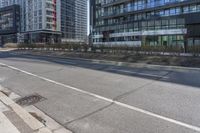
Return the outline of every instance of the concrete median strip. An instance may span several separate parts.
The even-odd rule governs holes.
[[[24,54],[26,56],[39,56],[55,58],[69,59],[76,60],[87,61],[98,64],[105,64],[110,65],[121,66],[135,68],[148,68],[152,69],[151,68],[159,70],[169,70],[167,71],[176,70],[200,70],[200,68],[196,67],[192,67],[176,66],[169,66],[169,65],[167,66],[154,64],[140,63],[129,62],[117,61],[98,59],[91,59],[76,57],[69,57],[61,55],[44,55],[43,53],[37,54],[33,53],[35,52],[30,51],[26,52],[28,51],[23,52],[21,51],[15,51],[12,53],[11,54],[15,55],[19,55]]]
[[[24,121],[24,124],[28,125],[34,132],[32,133],[72,133],[66,129],[51,118],[46,115],[41,111],[34,106],[33,105],[25,107],[24,108],[17,104],[12,100],[16,98],[17,97],[21,97],[16,94],[12,92],[8,93],[11,95],[7,96],[6,93],[10,91],[9,90],[0,86],[0,110],[0,132],[3,131],[3,133],[21,133],[13,123],[12,125],[12,120],[6,117],[7,116],[3,113],[6,111],[12,111],[17,114],[17,116]],[[40,121],[35,117],[31,114],[36,114],[43,119],[45,119],[45,124]]]

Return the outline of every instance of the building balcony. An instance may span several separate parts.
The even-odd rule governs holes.
[[[166,8],[170,8],[174,7],[187,5],[192,4],[196,4],[200,3],[195,0],[184,0],[186,1],[177,2],[173,2],[173,5],[171,1],[170,3],[159,2],[152,4],[153,3],[149,4],[143,4],[135,6],[128,6],[122,9],[116,10],[111,11],[113,12],[103,12],[105,13],[101,15],[101,18],[105,18],[116,17],[123,16],[127,14],[131,14],[136,13],[145,12],[153,10],[158,10]]]
[[[123,3],[127,1],[131,1],[129,0],[116,0],[110,3],[104,3],[103,2],[102,7],[107,7],[112,6]]]

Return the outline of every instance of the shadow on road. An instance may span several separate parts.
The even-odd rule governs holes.
[[[31,61],[46,61],[62,65],[76,67],[80,67],[94,70],[107,72],[112,73],[136,77],[149,79],[173,83],[184,85],[195,87],[200,87],[200,70],[189,70],[185,69],[181,70],[171,70],[173,71],[165,70],[161,70],[146,68],[135,68],[116,66],[112,65],[95,63],[91,61],[89,61],[78,59],[70,59],[53,57],[29,55],[30,54],[19,54],[15,55],[12,51],[3,51],[5,52],[0,52],[0,58],[12,59],[16,58],[23,59],[31,59]]]

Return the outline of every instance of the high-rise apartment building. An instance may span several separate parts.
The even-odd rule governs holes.
[[[60,26],[61,22],[60,15],[60,7],[61,5],[60,0],[24,0],[24,6],[25,12],[23,17],[25,17],[24,20],[25,20],[24,24],[24,37],[26,41],[30,40],[36,42],[57,42],[59,38],[60,35],[61,37],[61,30]],[[23,34],[23,29],[22,32]]]
[[[190,45],[200,44],[200,0],[90,0],[91,14],[91,19],[90,23],[92,28],[93,42],[94,45],[102,44],[109,45],[130,45],[134,46],[149,45],[165,45],[163,46],[177,45],[183,47]]]
[[[18,38],[18,42],[24,42],[28,43],[33,42],[58,42],[62,40],[74,41],[78,42],[82,41],[86,38],[87,34],[87,0],[0,0],[0,8],[6,7],[12,5],[19,5],[20,7],[20,31],[17,38]]]
[[[75,14],[76,12],[75,17],[75,34],[76,32],[75,36],[76,40],[82,42],[86,40],[87,38],[87,0],[75,0]]]

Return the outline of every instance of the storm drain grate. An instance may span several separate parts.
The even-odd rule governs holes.
[[[46,100],[46,98],[45,98],[40,95],[36,93],[37,94],[34,94],[27,96],[21,98],[16,100],[16,103],[20,105],[21,106],[27,106],[35,104],[42,101]]]

